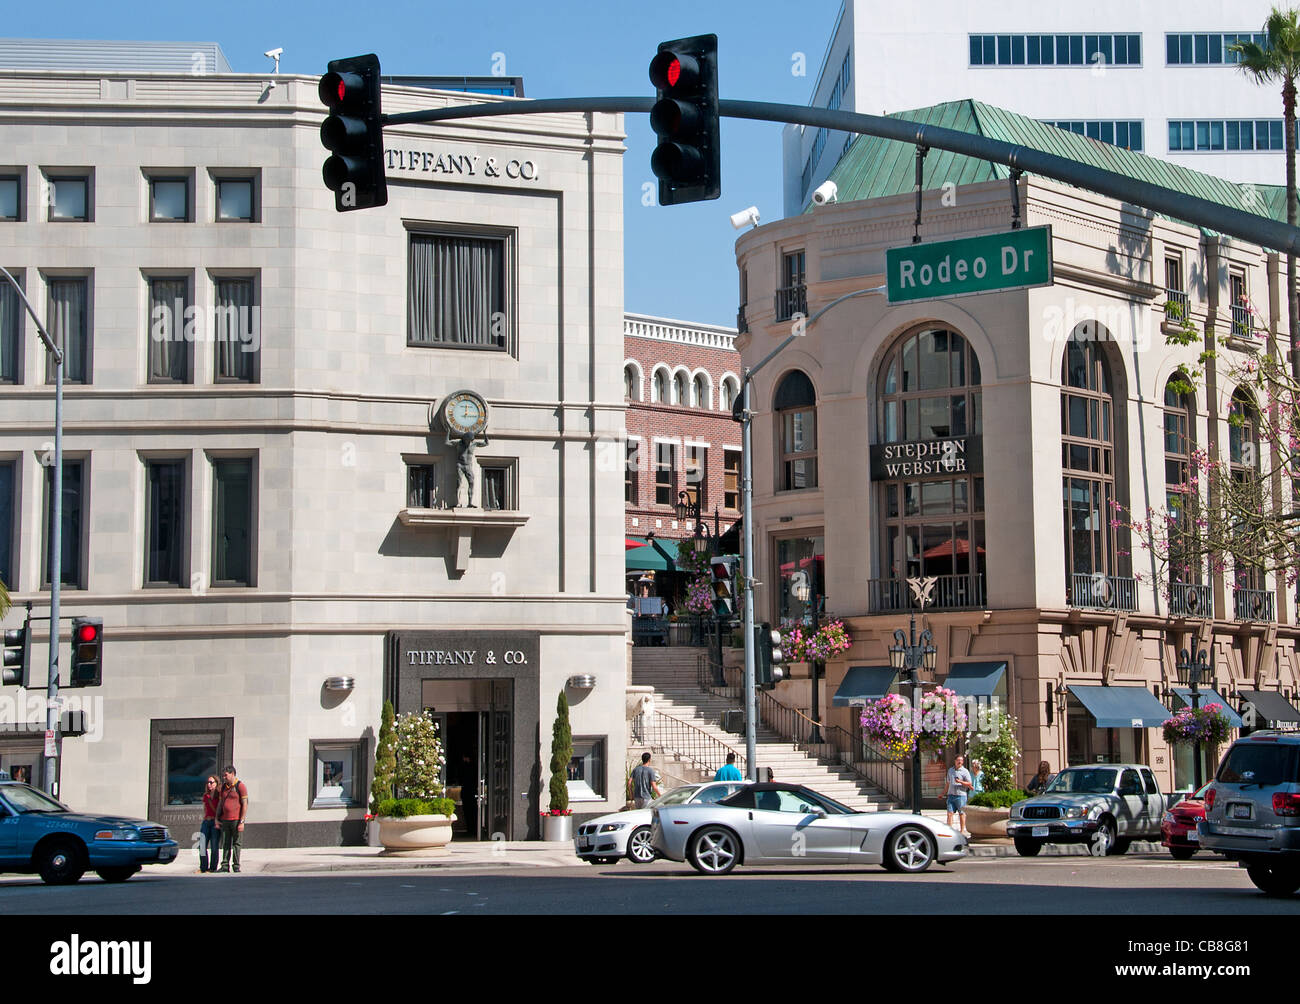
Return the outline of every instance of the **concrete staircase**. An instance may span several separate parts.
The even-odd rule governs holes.
[[[725,731],[721,726],[723,712],[741,708],[742,701],[702,691],[697,682],[697,659],[706,651],[701,648],[675,646],[671,647],[637,647],[633,649],[632,684],[654,687],[655,712],[682,720],[744,755],[744,736]],[[859,811],[877,811],[891,808],[894,804],[889,797],[837,763],[818,759],[784,739],[760,723],[757,733],[756,761],[759,768],[770,767],[776,780],[805,785]],[[678,761],[671,749],[653,750],[669,769],[665,773],[693,781],[712,778],[712,773],[694,770]]]

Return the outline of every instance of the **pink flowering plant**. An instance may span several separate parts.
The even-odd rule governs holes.
[[[795,622],[787,622],[782,625],[782,649],[788,660],[804,662],[824,662],[849,649],[853,642],[842,621],[835,619],[824,624],[814,633],[808,626]]]
[[[1162,728],[1164,739],[1172,745],[1198,743],[1218,745],[1227,740],[1230,732],[1230,724],[1221,704],[1213,702],[1197,709],[1186,708],[1165,721]]]
[[[710,580],[706,578],[696,578],[689,583],[686,591],[685,608],[688,612],[698,614],[708,613],[712,611],[713,594]]]
[[[954,747],[967,731],[968,718],[960,699],[952,690],[941,687],[923,695],[916,705],[900,695],[890,694],[866,707],[860,717],[864,736],[891,759],[900,760],[909,757],[918,746],[924,751],[937,752]]]

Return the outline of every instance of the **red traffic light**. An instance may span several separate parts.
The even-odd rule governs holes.
[[[359,74],[346,71],[329,71],[321,77],[318,87],[318,94],[321,101],[333,111],[348,103],[364,98],[365,83]]]
[[[93,624],[86,623],[79,626],[76,633],[76,641],[80,643],[93,642],[98,638],[99,632],[99,628]]]
[[[650,80],[655,87],[661,90],[674,90],[681,86],[688,88],[696,84],[700,78],[700,70],[698,62],[694,57],[665,48],[652,59],[649,69]]]

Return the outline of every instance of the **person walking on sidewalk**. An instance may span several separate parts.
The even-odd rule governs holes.
[[[224,782],[221,788],[217,818],[217,826],[221,833],[222,858],[218,871],[225,873],[240,871],[240,853],[247,808],[248,794],[246,786],[238,779],[233,765],[227,765],[223,771]]]
[[[217,871],[220,848],[220,841],[217,831],[216,822],[220,799],[219,783],[215,775],[210,775],[206,778],[205,791],[203,797],[203,820],[201,824],[199,845],[200,873],[213,873]]]
[[[738,781],[743,780],[743,776],[736,764],[736,754],[733,752],[729,752],[726,757],[726,764],[716,772],[714,781]]]
[[[958,815],[961,833],[967,837],[965,804],[973,785],[970,773],[964,768],[964,757],[957,756],[953,767],[948,770],[945,778],[946,790],[947,825],[951,828],[953,824],[953,816]]]
[[[632,770],[630,779],[634,804],[637,809],[643,808],[660,795],[658,784],[660,777],[659,773],[650,765],[651,754],[647,752],[642,754],[642,764]]]

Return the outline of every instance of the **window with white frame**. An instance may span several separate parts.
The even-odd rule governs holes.
[[[603,800],[606,796],[606,737],[573,737],[572,756],[568,765],[566,781],[570,799],[574,801],[586,801]]]

